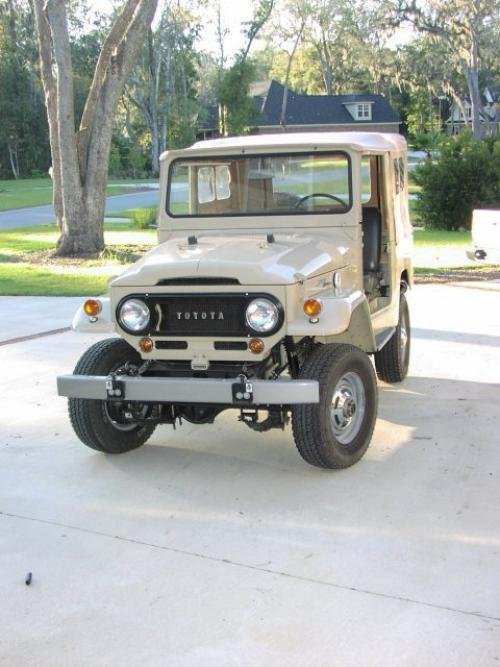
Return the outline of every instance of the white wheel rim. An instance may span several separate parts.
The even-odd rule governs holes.
[[[352,371],[342,376],[336,385],[333,392],[331,410],[331,423],[333,432],[336,439],[340,444],[349,445],[359,432],[366,412],[366,398],[365,389],[362,380],[358,374]]]

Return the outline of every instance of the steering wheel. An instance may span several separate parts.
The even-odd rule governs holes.
[[[334,195],[327,193],[312,193],[302,197],[295,205],[294,208],[298,208],[306,201],[311,198],[319,197],[323,197],[331,199],[341,204],[344,208],[348,208],[347,203],[340,198]]]

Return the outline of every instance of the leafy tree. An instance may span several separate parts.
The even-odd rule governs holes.
[[[481,45],[486,31],[491,25],[498,24],[500,8],[498,0],[452,0],[445,2],[440,0],[392,0],[385,0],[384,6],[392,16],[393,24],[410,21],[417,30],[428,34],[446,46],[456,69],[461,72],[466,82],[472,109],[472,129],[474,138],[479,139],[482,133],[480,115],[482,106],[479,81]]]
[[[43,100],[37,76],[31,64],[34,58],[35,46],[33,39],[33,19],[29,6],[17,0],[0,1],[0,89],[2,93],[0,97],[0,175],[17,177],[29,175],[33,171],[46,171],[49,165],[48,150],[48,142],[46,136],[46,123],[43,112]]]
[[[274,5],[274,0],[258,0],[252,20],[246,23],[244,33],[246,40],[246,45],[240,50],[232,67],[226,71],[220,85],[219,101],[220,111],[220,122],[222,134],[240,134],[246,132],[256,118],[257,114],[254,102],[249,96],[249,88],[254,79],[255,73],[254,65],[248,58],[251,46],[259,33],[270,18]]]
[[[221,86],[219,99],[222,112],[221,123],[225,134],[237,135],[246,133],[258,116],[254,101],[249,95],[249,88],[254,79],[255,70],[251,61],[240,58],[225,74]]]
[[[140,114],[150,135],[151,155],[151,167],[154,174],[159,173],[159,156],[169,146],[173,148],[183,147],[192,142],[195,136],[199,107],[196,97],[196,86],[198,74],[198,55],[194,49],[200,28],[194,5],[190,8],[182,7],[177,2],[166,2],[163,7],[157,29],[148,31],[147,40],[140,53],[138,61],[130,77],[125,90],[126,103],[131,103]]]
[[[101,48],[78,129],[75,133],[75,122],[73,72],[67,10],[64,0],[34,0],[41,68],[49,125],[53,175],[55,213],[62,229],[57,252],[61,255],[91,255],[101,252],[104,247],[103,224],[108,167],[114,117],[124,85],[156,9],[157,0],[127,0],[108,33]]]
[[[373,3],[367,5],[359,0],[281,0],[275,20],[267,31],[269,50],[275,54],[270,60],[270,76],[284,83],[288,80],[294,90],[311,94],[340,94],[362,92],[390,93],[394,86],[394,53],[386,47],[387,29]],[[301,34],[301,39],[294,52],[295,41]],[[276,43],[284,52],[276,54]],[[293,64],[289,57],[293,52]]]
[[[489,137],[480,141],[474,141],[470,132],[465,132],[456,137],[449,138],[442,144],[440,157],[434,160],[428,159],[413,172],[415,181],[422,188],[417,201],[417,209],[426,227],[454,230],[469,227],[473,208],[498,208],[500,204],[500,137]]]

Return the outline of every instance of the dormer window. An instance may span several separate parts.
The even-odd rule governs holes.
[[[356,112],[355,110],[357,120],[371,120],[372,115],[371,114],[371,103],[357,103],[356,106]]]

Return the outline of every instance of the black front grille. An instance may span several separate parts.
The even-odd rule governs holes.
[[[245,313],[248,297],[240,295],[195,295],[173,295],[158,298],[152,297],[157,305],[156,311],[158,316],[156,331],[156,335],[183,336],[246,336]]]
[[[255,336],[264,337],[274,335],[282,326],[284,319],[284,311],[278,300],[273,296],[265,293],[225,294],[204,293],[190,294],[131,294],[121,300],[117,307],[116,316],[118,322],[121,305],[129,299],[136,298],[146,302],[152,315],[148,327],[134,335],[164,336],[169,338],[173,336],[180,337],[203,336],[216,338],[223,337],[248,337]],[[258,333],[247,326],[245,316],[248,305],[255,298],[265,298],[274,302],[278,308],[279,316],[277,326],[272,332]]]

